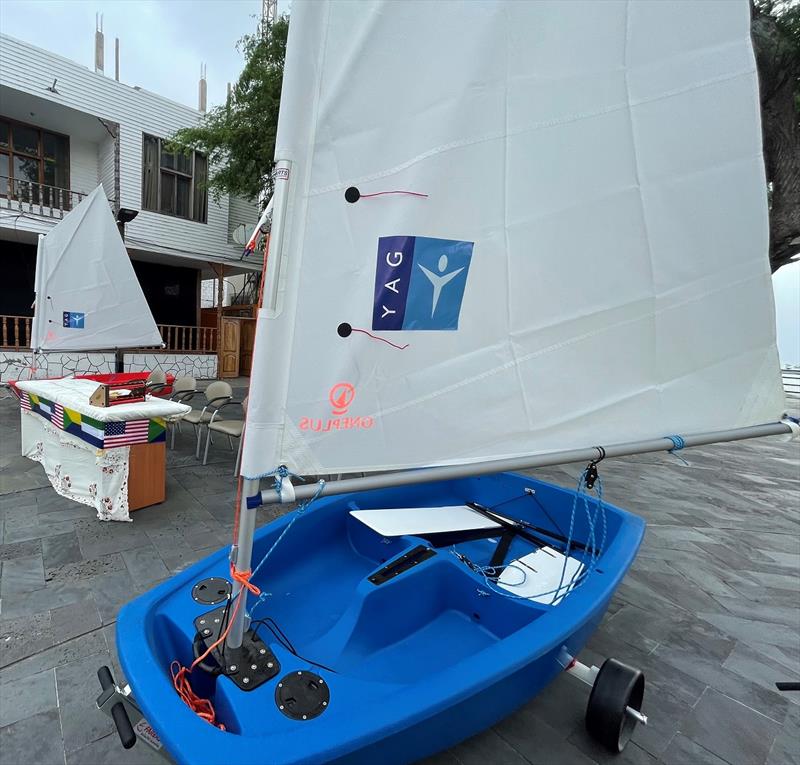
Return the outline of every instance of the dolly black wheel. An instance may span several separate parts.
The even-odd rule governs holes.
[[[642,672],[610,657],[604,662],[595,679],[587,706],[585,723],[588,732],[593,738],[614,753],[622,752],[630,738],[639,720],[644,693],[645,679]]]

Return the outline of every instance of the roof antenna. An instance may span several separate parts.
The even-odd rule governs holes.
[[[103,23],[103,14],[96,13],[95,51],[95,72],[104,73],[104,46]]]

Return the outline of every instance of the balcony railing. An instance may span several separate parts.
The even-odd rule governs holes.
[[[30,347],[32,317],[0,315],[0,348],[17,350],[26,349]]]
[[[165,345],[165,348],[155,347],[141,350],[152,352],[190,353],[194,354],[217,353],[217,328],[186,325],[157,325]],[[30,348],[32,318],[23,316],[0,315],[0,349],[26,350]]]
[[[85,193],[46,185],[24,180],[13,180],[7,176],[0,175],[0,208],[16,210],[20,212],[59,219],[76,206],[86,195]]]
[[[216,353],[217,347],[217,328],[186,325],[167,325],[159,324],[158,328],[165,346],[161,351],[165,352],[192,353]]]

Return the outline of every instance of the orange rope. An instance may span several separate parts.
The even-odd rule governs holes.
[[[234,622],[242,601],[246,599],[245,590],[257,596],[262,591],[250,581],[251,571],[239,571],[231,564],[231,577],[242,586],[226,628],[217,640],[203,653],[193,661],[189,668],[182,666],[179,661],[175,660],[170,664],[170,670],[175,690],[181,698],[200,718],[224,731],[224,725],[216,721],[216,715],[213,705],[209,699],[205,699],[197,695],[193,690],[188,676],[198,664],[204,660],[212,651],[226,640]]]

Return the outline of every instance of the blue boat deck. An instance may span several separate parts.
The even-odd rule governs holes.
[[[625,753],[615,758],[596,747],[584,732],[583,716],[589,689],[568,677],[560,677],[537,699],[492,729],[426,761],[426,765],[590,765],[594,763],[777,765],[800,763],[800,694],[781,694],[774,689],[774,680],[800,680],[800,444],[769,439],[686,451],[688,466],[672,456],[652,455],[607,461],[601,468],[607,499],[646,518],[649,527],[640,554],[581,660],[599,664],[609,654],[643,669],[648,679],[644,706],[652,724],[638,728]],[[234,486],[230,475],[234,457],[224,442],[213,446],[205,469],[194,460],[191,433],[178,437],[176,451],[168,454],[167,502],[135,513],[133,524],[100,523],[91,509],[61,498],[50,488],[41,466],[18,456],[19,418],[16,401],[0,399],[0,668],[0,759],[3,764],[117,765],[163,762],[140,744],[125,753],[109,721],[92,703],[99,690],[94,670],[109,662],[120,680],[114,645],[115,618],[123,603],[230,541]],[[538,478],[573,487],[579,466],[535,471]],[[261,509],[258,522],[267,522],[278,509]]]

